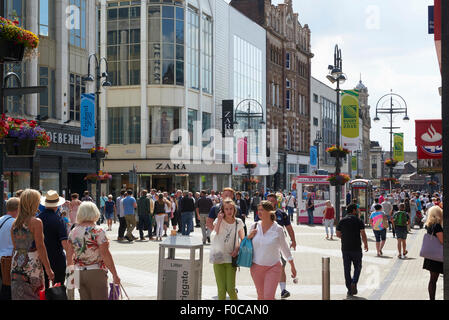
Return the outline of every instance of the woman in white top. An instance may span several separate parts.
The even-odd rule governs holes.
[[[252,239],[253,249],[253,263],[250,272],[256,287],[259,300],[275,300],[276,289],[280,280],[282,270],[282,266],[280,261],[281,255],[289,262],[291,266],[292,278],[296,278],[296,270],[292,254],[288,245],[284,234],[283,227],[277,224],[276,219],[275,209],[270,201],[262,201],[257,210],[262,221],[252,225],[248,239]]]
[[[219,213],[217,218],[214,223],[215,238],[213,236],[210,254],[210,262],[214,264],[214,270],[218,291],[218,300],[226,300],[226,291],[232,301],[238,299],[235,287],[236,270],[237,268],[232,266],[232,258],[238,255],[240,245],[240,241],[244,239],[243,223],[241,219],[235,217],[237,213],[237,207],[232,199],[228,198],[223,201],[222,209]]]

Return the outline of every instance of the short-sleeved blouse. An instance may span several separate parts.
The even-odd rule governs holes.
[[[77,225],[71,232],[69,236],[69,241],[74,250],[75,256],[74,261],[76,266],[82,267],[95,265],[97,264],[102,269],[107,270],[107,269],[101,256],[99,247],[103,244],[109,242],[109,241],[104,230],[97,226],[83,226]]]

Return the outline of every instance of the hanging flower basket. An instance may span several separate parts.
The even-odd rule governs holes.
[[[105,158],[108,154],[108,150],[105,148],[101,147],[95,148],[95,147],[91,149],[87,152],[92,155],[91,156],[92,159],[96,159],[98,153],[99,157],[100,158]]]
[[[29,139],[9,138],[5,138],[5,149],[8,157],[34,157],[36,153],[36,149],[37,139]]]
[[[429,180],[428,185],[432,186],[436,186],[438,183],[435,181],[430,181]]]
[[[19,23],[17,19],[13,21],[0,17],[0,61],[5,62],[21,62],[26,55],[26,57],[34,55],[39,44],[39,38],[34,33],[19,27]]]
[[[244,178],[243,181],[245,183],[258,184],[260,181],[259,180],[254,178],[248,179],[249,178]]]
[[[257,167],[257,164],[255,163],[250,163],[246,162],[244,165],[245,168],[248,169],[253,169]]]
[[[89,174],[83,179],[86,181],[90,183],[95,183],[98,181],[102,182],[100,183],[105,183],[109,180],[112,180],[112,175],[108,174],[109,173],[104,173],[100,171],[99,174],[94,173],[90,174]]]
[[[3,114],[0,120],[0,139],[4,140],[7,156],[12,157],[35,157],[36,147],[41,148],[45,148],[49,147],[50,141],[51,139],[44,129],[37,126],[37,122],[33,120],[20,119],[7,117]]]
[[[333,146],[326,149],[326,153],[327,151],[331,157],[339,158],[343,158],[347,156],[350,152],[351,151],[347,149],[340,146],[340,147],[335,146],[337,145],[333,145]]]
[[[391,185],[399,184],[399,180],[396,178],[383,178],[382,181],[387,183],[391,182],[393,184]]]
[[[385,160],[384,164],[388,167],[395,167],[398,162],[399,161],[390,158],[386,160]]]
[[[337,174],[331,174],[327,179],[327,181],[329,181],[331,186],[345,185],[350,179],[350,176],[346,174],[341,174],[335,175]]]
[[[361,179],[364,178],[360,175],[356,175],[355,178],[357,179]]]

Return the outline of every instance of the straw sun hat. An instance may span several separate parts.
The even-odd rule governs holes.
[[[58,193],[57,192],[53,190],[49,190],[46,194],[46,196],[41,198],[41,205],[42,205],[48,208],[53,208],[58,207],[65,203],[66,201],[64,198],[60,197]]]

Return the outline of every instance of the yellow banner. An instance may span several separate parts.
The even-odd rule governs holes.
[[[404,134],[402,133],[394,133],[394,160],[395,160],[399,162],[403,162],[404,160]]]
[[[357,150],[359,143],[359,101],[357,92],[348,91],[344,91],[342,96],[341,107],[341,127],[342,143],[343,147],[353,151]]]

